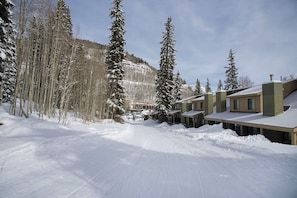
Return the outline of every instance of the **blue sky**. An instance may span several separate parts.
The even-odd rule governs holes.
[[[274,74],[274,79],[278,80],[281,76],[285,76],[297,73],[297,0],[291,0],[176,0],[122,0],[126,23],[125,26],[126,32],[125,36],[126,42],[125,50],[145,60],[151,65],[158,69],[160,56],[160,42],[165,29],[164,25],[168,17],[172,17],[175,28],[174,32],[176,41],[176,64],[175,72],[180,71],[182,78],[186,80],[188,84],[195,84],[197,77],[204,87],[208,77],[212,87],[216,88],[219,80],[225,81],[225,68],[228,64],[227,60],[230,48],[235,54],[235,62],[239,70],[239,76],[249,76],[251,80],[258,84],[268,81],[270,73]],[[66,4],[70,7],[74,33],[80,38],[108,45],[109,40],[111,21],[109,15],[113,0],[66,0]]]

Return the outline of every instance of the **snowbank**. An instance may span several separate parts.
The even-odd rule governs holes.
[[[297,147],[295,146],[271,143],[261,135],[242,137],[237,136],[235,132],[230,130],[222,130],[221,125],[206,125],[198,129],[191,128],[187,129],[182,124],[170,126],[166,123],[159,124],[152,120],[145,121],[127,120],[125,124],[115,123],[109,120],[99,123],[91,123],[83,124],[77,119],[69,119],[67,127],[52,120],[39,120],[36,116],[28,119],[11,116],[7,112],[8,107],[5,103],[0,109],[0,122],[4,123],[0,128],[0,197],[116,197],[268,197],[297,197],[297,174],[296,170],[297,158]]]

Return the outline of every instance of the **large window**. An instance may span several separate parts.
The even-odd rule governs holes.
[[[249,98],[248,101],[248,110],[255,110],[255,99],[253,98]]]
[[[239,108],[239,100],[238,99],[234,99],[233,102],[233,104],[234,110],[238,110]]]

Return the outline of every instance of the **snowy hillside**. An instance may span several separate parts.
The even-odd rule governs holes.
[[[79,120],[69,119],[67,127],[57,124],[53,121],[39,120],[33,116],[29,119],[10,116],[7,111],[9,105],[5,104],[0,109],[0,121],[5,125],[0,125],[0,197],[98,197],[245,197],[262,197],[271,198],[283,197],[290,198],[297,197],[297,173],[296,169],[297,159],[297,146],[272,143],[260,135],[244,137],[239,137],[232,130],[222,130],[220,125],[210,126],[206,125],[198,129],[186,129],[181,125],[169,126],[165,124],[158,124],[151,120],[144,122],[128,121],[124,124],[118,124],[108,121],[97,123],[82,124]]]
[[[156,69],[152,67],[147,63],[140,58],[138,58],[133,55],[127,53],[123,68],[125,72],[124,85],[127,98],[135,103],[149,103],[153,104],[155,95],[155,87]],[[105,65],[104,60],[105,62],[105,55],[107,48],[107,46],[96,43],[90,41],[82,40],[76,40],[83,46],[84,52],[84,57],[90,61],[82,63],[81,67],[89,67],[91,62],[93,65],[92,61],[98,63],[98,67],[101,67],[101,71],[104,71]],[[100,74],[104,74],[103,72],[99,72]]]
[[[124,70],[125,72],[124,85],[126,92],[126,94],[129,98],[130,99],[135,102],[148,103],[154,104],[155,100],[155,93],[156,93],[155,89],[156,85],[155,86],[155,81],[157,77],[157,70],[150,66],[146,63],[135,63],[131,61],[127,60],[124,60]],[[183,98],[185,98],[193,95],[194,93],[193,88],[186,84],[183,84],[181,89],[182,97]]]
[[[124,60],[124,70],[125,72],[124,85],[127,97],[134,102],[138,103],[137,102],[154,104],[155,98],[155,92],[156,94],[155,88],[156,70],[144,63],[134,63],[130,61],[126,60]]]
[[[124,62],[124,68],[123,68],[125,72],[124,85],[126,91],[126,95],[131,102],[136,103],[147,103],[154,104],[155,98],[155,80],[157,76],[157,69],[151,66],[146,62],[140,58],[134,56],[128,53],[127,52],[126,59]],[[103,45],[88,41],[84,40],[76,40],[84,46],[85,52],[85,57],[89,60],[93,60],[96,62],[100,62],[99,66],[104,67],[104,58],[107,47]],[[184,84],[182,88],[182,94],[183,98],[193,95],[193,91],[191,87],[185,84]],[[90,65],[82,65],[82,67],[87,67]]]

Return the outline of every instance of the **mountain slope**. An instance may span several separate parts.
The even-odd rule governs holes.
[[[127,97],[131,100],[132,103],[145,103],[154,104],[155,96],[155,88],[156,70],[153,69],[146,64],[144,63],[134,63],[130,61],[126,60],[124,60],[124,70],[125,72],[124,85]]]
[[[127,98],[131,103],[143,103],[154,104],[155,98],[155,80],[157,76],[157,69],[149,65],[147,62],[140,58],[136,57],[132,54],[127,53],[126,57],[124,61],[124,69],[125,73],[124,84],[125,89]],[[93,59],[98,62],[100,62],[100,67],[104,67],[104,61],[105,55],[107,48],[107,46],[89,41],[83,40],[77,40],[80,44],[84,46],[85,50],[85,56],[89,59]],[[193,90],[188,85],[184,84],[182,87],[182,96],[185,97],[193,95]]]

